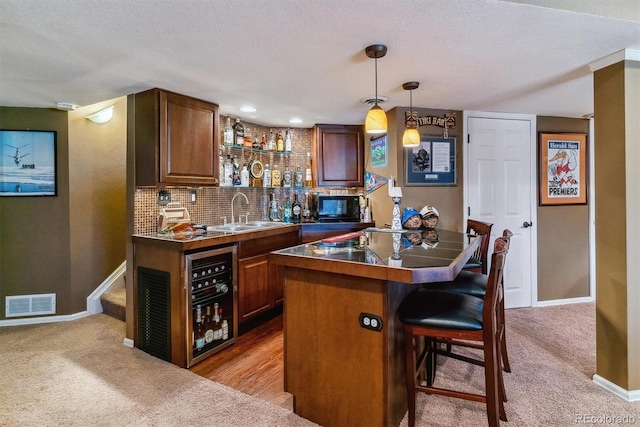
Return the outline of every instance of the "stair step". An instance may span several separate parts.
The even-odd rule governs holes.
[[[126,321],[126,289],[123,288],[101,295],[100,299],[103,310],[103,314],[104,313],[122,321]]]

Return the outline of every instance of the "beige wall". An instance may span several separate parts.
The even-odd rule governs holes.
[[[74,190],[70,192],[71,268],[71,284],[74,295],[78,300],[94,289],[125,260],[126,230],[126,96],[77,109],[69,113],[69,155],[71,166],[69,172],[69,186]],[[111,105],[115,105],[113,118],[107,123],[97,124],[87,120],[86,116]]]
[[[401,141],[404,128],[404,115],[408,108],[398,107],[390,110],[387,114],[389,124],[387,132],[389,157],[386,167],[371,168],[369,136],[365,136],[365,149],[366,171],[381,175],[388,178],[393,174],[396,178],[396,185],[402,186],[403,196],[401,200],[401,209],[412,206],[419,210],[427,204],[434,206],[439,211],[440,217],[439,228],[463,231],[463,197],[462,172],[463,168],[462,157],[462,111],[421,108],[412,108],[418,113],[418,117],[429,116],[444,117],[445,113],[456,113],[457,119],[456,127],[449,130],[449,137],[456,137],[456,164],[457,186],[406,186],[404,182],[405,170],[404,165],[405,159]],[[388,188],[386,185],[371,193],[368,197],[371,201],[373,217],[377,226],[383,226],[391,223],[393,203],[388,195]],[[443,136],[443,128],[436,126],[419,126],[420,135]]]
[[[640,200],[638,165],[640,161],[638,116],[640,118],[640,108],[637,95],[640,91],[640,70],[637,62],[629,63],[620,62],[594,72],[595,128],[595,182],[596,202],[595,206],[596,222],[596,304],[597,374],[627,390],[640,390],[640,269],[637,262],[640,257],[639,243],[636,238],[640,229],[638,222],[638,212]]]
[[[0,319],[4,319],[4,296],[46,293],[56,293],[56,315],[71,314],[86,310],[86,298],[125,258],[125,187],[124,183],[125,165],[125,146],[124,109],[116,111],[114,119],[98,130],[89,127],[82,110],[70,113],[49,109],[0,107],[0,128],[7,129],[57,130],[57,177],[58,193],[56,197],[0,197],[0,303]],[[120,147],[111,147],[118,140]],[[111,150],[121,151],[116,156]],[[112,121],[114,132],[109,131]],[[122,223],[121,229],[113,225]]]
[[[538,243],[538,301],[545,301],[571,298],[588,297],[590,293],[589,270],[589,214],[588,205],[576,206],[537,206],[538,225],[536,226]],[[578,119],[537,116],[537,132],[589,133],[589,122],[585,119]],[[588,193],[586,202],[590,203],[590,197]],[[586,144],[590,144],[589,137]]]

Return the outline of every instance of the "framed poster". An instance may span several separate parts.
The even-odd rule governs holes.
[[[405,149],[405,186],[436,186],[457,185],[456,178],[456,138],[448,138],[432,136],[422,136],[421,141],[419,146]]]
[[[568,133],[541,133],[539,135],[539,155],[540,205],[575,205],[587,203],[586,186],[586,170],[587,166],[586,159],[586,134]]]
[[[2,147],[2,155],[0,159],[0,196],[57,196],[56,160],[56,131],[8,130],[0,130],[0,147]]]
[[[383,135],[378,137],[371,137],[370,142],[371,167],[379,167],[387,165],[387,135]]]

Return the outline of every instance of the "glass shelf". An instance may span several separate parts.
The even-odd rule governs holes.
[[[221,149],[235,151],[255,153],[263,155],[271,155],[271,154],[279,156],[288,157],[294,154],[293,152],[283,152],[263,150],[259,149],[246,147],[242,146],[221,146]]]

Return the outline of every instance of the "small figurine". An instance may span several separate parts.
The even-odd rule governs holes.
[[[432,206],[427,205],[421,209],[420,213],[422,220],[422,227],[428,229],[433,229],[437,227],[439,220],[439,214],[436,208]]]
[[[402,228],[409,230],[416,230],[421,228],[422,222],[420,213],[415,208],[411,207],[405,207],[402,217]]]

